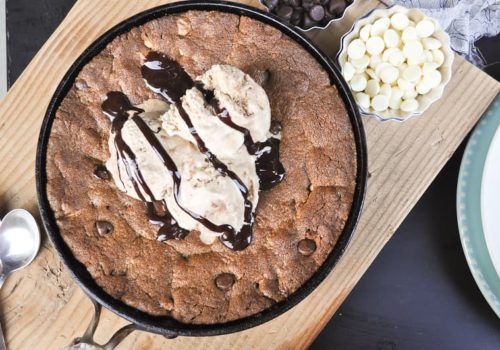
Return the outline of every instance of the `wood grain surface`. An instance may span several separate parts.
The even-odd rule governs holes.
[[[119,349],[299,349],[307,347],[334,313],[412,207],[482,114],[500,88],[497,82],[458,56],[454,64],[454,74],[441,100],[430,108],[424,115],[403,123],[381,123],[371,119],[364,119],[368,144],[370,176],[364,210],[356,233],[348,249],[331,275],[305,300],[290,311],[270,322],[250,330],[230,335],[208,338],[180,338],[168,340],[160,336],[139,332],[134,333],[125,340]],[[159,0],[79,0],[63,22],[39,52],[0,104],[0,215],[15,207],[23,207],[38,213],[35,195],[34,166],[36,143],[42,119],[49,100],[60,80],[72,63],[92,41],[112,26],[130,16],[144,10],[171,1]],[[8,347],[12,349],[60,349],[83,332],[92,315],[92,307],[89,300],[70,278],[45,237],[39,256],[29,268],[10,277],[1,292],[0,313]],[[379,4],[377,0],[357,1],[342,22],[330,26],[326,31],[309,33],[328,54],[335,55],[340,37],[349,28],[356,17]],[[97,335],[97,340],[104,341],[115,330],[127,322],[105,310]],[[257,0],[240,1],[260,7]]]

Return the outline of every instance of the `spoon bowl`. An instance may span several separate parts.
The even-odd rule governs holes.
[[[35,220],[31,214],[27,211],[22,209],[17,209],[8,213],[3,219],[0,225],[0,261],[2,269],[0,274],[5,276],[14,271],[22,268],[30,264],[37,254],[40,244],[40,236],[39,229]]]

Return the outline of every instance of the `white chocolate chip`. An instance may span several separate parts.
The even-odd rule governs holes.
[[[405,80],[400,78],[397,82],[398,87],[404,92],[404,91],[413,90],[415,85]]]
[[[381,37],[377,36],[371,36],[366,43],[366,48],[367,52],[371,55],[377,55],[381,54],[384,50],[385,46],[384,40]]]
[[[384,34],[383,36],[386,47],[391,48],[398,47],[400,42],[400,37],[398,33],[394,30],[392,29],[388,29]]]
[[[375,69],[376,74],[380,77],[381,73],[381,71],[387,67],[391,66],[390,64],[385,62],[382,62],[378,64]]]
[[[437,69],[438,67],[437,63],[433,62],[425,62],[422,67],[422,71],[424,75],[429,74],[429,72]]]
[[[443,52],[440,50],[431,50],[431,51],[433,55],[433,61],[438,64],[438,68],[439,67],[444,63],[445,58]]]
[[[392,97],[400,99],[402,98],[404,93],[403,92],[400,88],[395,86],[391,88],[391,99]]]
[[[432,37],[425,37],[421,39],[423,45],[426,50],[433,50],[441,48],[442,45],[440,41]]]
[[[400,107],[402,111],[407,112],[413,112],[417,110],[419,106],[418,101],[417,101],[414,99],[407,99],[402,102]]]
[[[390,19],[386,17],[384,17],[377,19],[373,24],[371,30],[371,36],[381,36],[390,26]]]
[[[417,97],[418,96],[418,92],[414,89],[416,88],[414,87],[411,89],[405,90],[403,93],[403,98],[406,99],[412,99]]]
[[[399,70],[395,67],[391,65],[389,65],[380,70],[380,76],[381,80],[385,83],[389,83],[390,84],[396,81],[399,77]]]
[[[424,50],[424,54],[426,57],[426,62],[433,62],[434,58],[434,57],[431,51],[428,50]]]
[[[382,84],[380,88],[380,95],[384,95],[388,97],[390,97],[392,94],[392,89],[391,85],[386,83],[387,84]]]
[[[370,61],[369,66],[373,69],[375,69],[382,61],[382,59],[380,55],[374,55],[370,57]]]
[[[414,83],[418,81],[421,78],[422,74],[422,69],[417,65],[409,65],[405,70],[403,73],[403,78],[407,81]]]
[[[349,62],[346,62],[343,67],[342,70],[343,75],[346,81],[350,81],[353,77],[355,73],[355,69],[353,65]]]
[[[425,79],[422,79],[421,81],[417,83],[416,87],[415,87],[417,92],[422,95],[424,95],[428,93],[431,89],[431,87],[426,83]]]
[[[420,59],[423,52],[423,48],[422,44],[418,41],[414,40],[415,41],[409,41],[404,44],[403,51],[404,55],[409,59],[412,58],[416,58]]]
[[[393,109],[399,109],[401,104],[403,95],[403,91],[397,87],[393,87],[391,93],[391,95],[389,101],[389,107]]]
[[[424,63],[426,61],[423,61],[423,51],[422,54],[419,56],[418,56],[407,58],[407,64],[410,65],[420,65]]]
[[[435,27],[434,23],[431,20],[427,19],[422,19],[416,26],[417,34],[422,38],[426,38],[431,36],[434,33]]]
[[[400,98],[392,97],[392,95],[389,99],[389,106],[390,108],[395,110],[399,110],[401,105],[402,99]]]
[[[371,102],[371,105],[375,111],[379,112],[387,110],[387,109],[389,106],[389,99],[387,96],[383,95],[378,95],[374,97]]]
[[[371,104],[370,98],[367,94],[362,92],[358,92],[355,96],[357,102],[363,109],[368,110],[370,107],[370,102]]]
[[[432,89],[433,88],[438,87],[442,80],[442,76],[441,73],[437,70],[431,70],[427,72],[426,73],[423,78],[422,81],[423,82]]]
[[[403,30],[401,38],[404,43],[411,41],[418,40],[418,36],[415,28],[413,27],[408,27]]]
[[[355,67],[355,73],[358,74],[364,74],[366,69],[367,68],[359,67]]]
[[[400,13],[395,13],[391,18],[390,20],[392,27],[396,29],[401,31],[405,29],[409,24],[409,20],[406,14]]]
[[[367,68],[369,64],[370,60],[369,56],[365,55],[364,54],[361,58],[357,59],[351,59],[350,61],[355,68],[358,69],[363,69],[363,70]]]
[[[372,97],[376,96],[379,92],[380,90],[380,86],[378,82],[376,80],[372,79],[370,80],[368,80],[365,90],[366,94]]]
[[[379,77],[373,69],[369,68],[366,71],[366,72],[370,79],[376,80],[378,83],[380,80],[380,78]]]
[[[365,24],[360,30],[360,38],[364,41],[366,42],[369,39],[372,25],[370,24]]]
[[[362,91],[366,88],[367,82],[367,80],[364,74],[356,74],[351,80],[350,82],[352,90],[357,92],[361,92]]]
[[[347,50],[348,56],[352,59],[358,59],[362,57],[365,53],[366,52],[366,48],[364,42],[360,39],[354,39],[348,46]]]
[[[404,71],[408,66],[408,64],[404,63],[402,65],[398,66],[399,72],[400,70],[400,72],[401,77]]]
[[[383,60],[397,67],[401,66],[404,62],[405,61],[405,57],[402,51],[398,48],[389,48],[384,51],[383,56]]]

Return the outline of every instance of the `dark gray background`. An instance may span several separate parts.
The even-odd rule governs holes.
[[[458,170],[464,146],[462,145],[407,218],[321,334],[313,344],[311,349],[384,349],[500,349],[500,322],[483,298],[470,273],[460,243],[456,221],[455,196]],[[71,0],[7,0],[7,14],[9,87],[13,83],[34,55],[64,17],[75,1]],[[486,71],[500,80],[500,41],[498,37],[480,40],[479,47],[489,63]]]

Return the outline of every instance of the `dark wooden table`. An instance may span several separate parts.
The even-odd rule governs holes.
[[[408,349],[500,349],[500,321],[486,303],[475,283],[469,270],[460,244],[456,220],[455,199],[458,170],[464,145],[456,153],[413,210],[333,318],[314,343],[311,349],[379,349],[383,350]],[[24,68],[68,12],[75,0],[7,0],[8,64],[9,86],[13,84]],[[500,81],[500,37],[480,40],[479,46],[488,63],[487,72]]]

